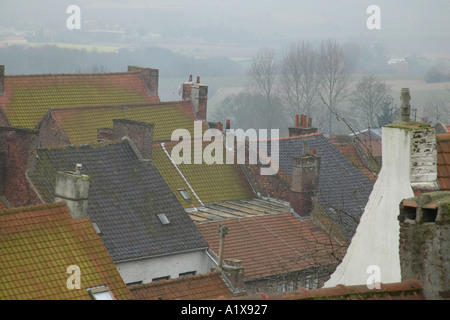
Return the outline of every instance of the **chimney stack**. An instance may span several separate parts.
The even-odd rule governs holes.
[[[114,135],[116,140],[122,139],[123,137],[128,136],[135,145],[144,160],[150,160],[152,157],[152,149],[154,128],[154,124],[152,123],[141,122],[133,120],[123,119],[113,119],[113,125]]]
[[[242,261],[237,259],[225,259],[223,266],[223,274],[229,282],[232,288],[234,294],[246,291],[245,290],[244,283],[244,268],[242,265]]]
[[[0,95],[4,95],[5,91],[5,86],[4,82],[5,74],[5,65],[0,65]]]
[[[88,198],[89,186],[89,177],[81,173],[82,168],[82,164],[77,164],[75,173],[70,171],[64,172],[58,171],[56,179],[55,197],[54,201],[57,202],[65,201],[71,214],[74,219],[87,217]]]
[[[299,115],[295,115],[295,126],[293,127],[288,128],[289,130],[289,137],[296,136],[304,135],[308,134],[315,133],[317,132],[317,128],[313,128],[312,125],[312,119],[303,114]]]
[[[143,82],[147,88],[148,92],[150,96],[157,96],[160,94],[158,93],[159,87],[159,69],[154,69],[142,67],[134,66],[128,66],[128,72],[134,72],[138,71]]]
[[[207,115],[208,86],[200,83],[200,78],[201,77],[197,76],[196,84],[192,82],[192,75],[189,76],[189,81],[183,84],[182,100],[190,100],[193,106],[195,115],[197,120],[201,120],[206,121]]]
[[[411,96],[410,95],[409,88],[402,88],[401,91],[401,109],[400,107],[401,115],[401,121],[404,122],[409,122],[410,120],[410,114],[411,110],[410,101]]]
[[[303,155],[299,157],[292,157],[292,167],[291,171],[292,175],[291,179],[290,204],[293,211],[303,217],[309,217],[314,207],[313,203],[313,199],[315,196],[317,191],[319,180],[320,157],[316,155],[316,151],[313,149],[309,153],[307,149],[306,143],[303,147]]]

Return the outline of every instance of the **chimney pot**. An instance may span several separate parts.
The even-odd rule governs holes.
[[[201,77],[197,76],[197,81],[195,82],[199,84],[200,82],[200,78]]]
[[[312,126],[312,119],[310,118],[308,118],[308,128],[311,128]]]
[[[404,122],[409,122],[410,120],[410,112],[411,108],[410,103],[410,99],[411,97],[409,92],[409,88],[402,88],[401,91],[401,120]]]
[[[191,74],[189,77],[189,82],[192,82],[193,78]]]
[[[220,131],[222,131],[222,124],[223,123],[219,122],[217,124],[217,129]]]
[[[311,155],[316,155],[316,150],[315,149],[311,149],[310,152]]]
[[[226,120],[226,130],[229,130],[230,128],[230,120]]]
[[[300,122],[299,115],[295,115],[295,127],[298,128],[300,124]]]
[[[76,170],[75,174],[77,175],[81,175],[82,165],[83,164],[77,164],[76,166]]]

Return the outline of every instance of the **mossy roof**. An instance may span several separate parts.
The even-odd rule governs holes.
[[[115,299],[132,299],[131,293],[126,286],[112,260],[88,218],[73,219],[65,205],[63,202],[19,208],[0,211],[0,300],[59,300],[92,299],[86,289],[99,286],[107,286]],[[80,268],[81,289],[68,289],[67,282],[73,272],[68,273],[67,268],[73,264]]]
[[[154,163],[174,193],[185,208],[202,206],[201,204],[231,200],[249,199],[253,196],[250,188],[239,166],[235,164],[226,164],[225,154],[225,148],[223,152],[224,159],[222,164],[208,164],[203,160],[201,164],[194,164],[194,158],[195,154],[192,146],[191,159],[191,164],[182,163],[175,166],[164,151],[160,143],[153,143],[152,159]],[[172,150],[177,143],[175,142],[164,143],[164,147],[169,155],[172,155]],[[185,200],[180,193],[178,189],[184,189],[190,194],[191,200]],[[204,142],[202,150],[204,151],[209,142]]]
[[[98,106],[54,109],[50,110],[51,115],[57,122],[68,138],[71,143],[75,145],[97,142],[97,129],[102,128],[113,128],[113,119],[127,119],[154,124],[154,140],[170,140],[173,131],[181,128],[186,129],[193,135],[194,122],[195,118],[190,101],[180,101],[178,102],[169,102],[154,104],[122,105],[110,106]]]
[[[52,74],[5,76],[5,94],[0,96],[0,108],[7,118],[11,126],[27,128],[34,128],[50,108],[57,108],[79,106],[142,103],[154,103],[160,101],[158,96],[150,96],[138,72],[125,72],[123,73],[85,74]]]

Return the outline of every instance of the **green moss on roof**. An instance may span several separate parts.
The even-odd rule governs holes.
[[[88,75],[57,75],[13,76],[5,77],[6,95],[9,103],[2,106],[4,112],[12,126],[27,128],[34,128],[49,109],[66,107],[134,103],[144,103],[154,101],[154,98],[149,96],[137,74],[128,73],[120,74]]]
[[[226,164],[224,159],[223,164],[207,164],[204,162],[201,164],[194,164],[193,161],[194,154],[192,150],[191,154],[192,158],[191,164],[179,164],[178,167],[194,191],[203,203],[217,202],[231,200],[247,199],[251,198],[250,190],[239,168],[233,164]],[[154,144],[152,155],[154,163],[174,193],[185,208],[201,205],[186,183],[167,156],[160,145]],[[180,195],[179,189],[186,189],[192,200],[186,200]],[[174,145],[175,144],[165,145],[169,155]]]
[[[54,300],[79,299],[91,299],[86,288],[104,285],[109,287],[115,299],[131,299],[129,292],[91,223],[87,218],[74,220],[63,203],[46,205],[12,209],[0,216],[0,299],[15,300],[49,299]],[[66,271],[71,264],[79,267],[81,271],[81,289],[69,289],[66,284],[71,274]]]
[[[72,144],[97,143],[97,128],[113,128],[113,119],[125,119],[154,124],[154,140],[170,140],[172,134],[175,129],[183,128],[188,130],[193,136],[193,117],[186,112],[180,111],[175,103],[174,104],[146,105],[125,107],[127,106],[81,108],[75,108],[64,110],[61,109],[52,111],[53,116],[58,122]]]

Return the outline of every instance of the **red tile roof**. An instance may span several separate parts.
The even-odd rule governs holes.
[[[376,180],[376,176],[370,171],[368,167],[363,161],[357,151],[354,145],[345,143],[334,143],[334,145],[352,164],[357,168],[368,178],[373,182],[377,181]]]
[[[10,126],[33,129],[50,108],[56,108],[78,106],[141,103],[151,103],[160,102],[158,95],[149,95],[146,87],[140,77],[139,72],[123,72],[121,73],[87,74],[49,74],[27,75],[11,75],[5,76],[5,94],[0,96],[0,108],[7,118]]]
[[[11,300],[60,300],[91,299],[87,289],[99,286],[107,286],[115,299],[132,299],[131,294],[122,279],[117,269],[88,218],[73,219],[65,205],[66,204],[62,202],[35,206],[32,206],[0,211],[0,299]],[[68,267],[72,265],[80,267],[81,289],[70,289],[67,285],[69,277],[74,273],[68,273]]]
[[[218,297],[232,298],[234,295],[221,277],[221,272],[212,272],[207,274],[202,274],[161,281],[151,282],[146,284],[130,287],[130,290],[135,300],[197,300],[214,299]]]
[[[342,252],[338,251],[333,252],[330,240],[328,235],[313,224],[310,220],[301,221],[289,213],[233,219],[217,222],[199,223],[198,228],[214,253],[219,253],[219,241],[218,225],[228,226],[228,233],[225,238],[223,259],[233,258],[241,260],[243,264],[245,281],[301,270],[316,266],[338,263],[332,253],[342,257]],[[338,244],[332,243],[338,248]]]
[[[425,300],[421,283],[416,280],[412,279],[411,280],[395,283],[381,284],[379,289],[374,288],[370,289],[365,285],[357,285],[349,286],[339,285],[335,287],[310,290],[302,288],[294,292],[289,293],[268,295],[262,294],[255,296],[249,296],[245,298],[254,300],[258,299],[275,300]]]
[[[437,146],[437,173],[439,182],[442,190],[450,190],[450,132],[445,134],[436,134]]]

